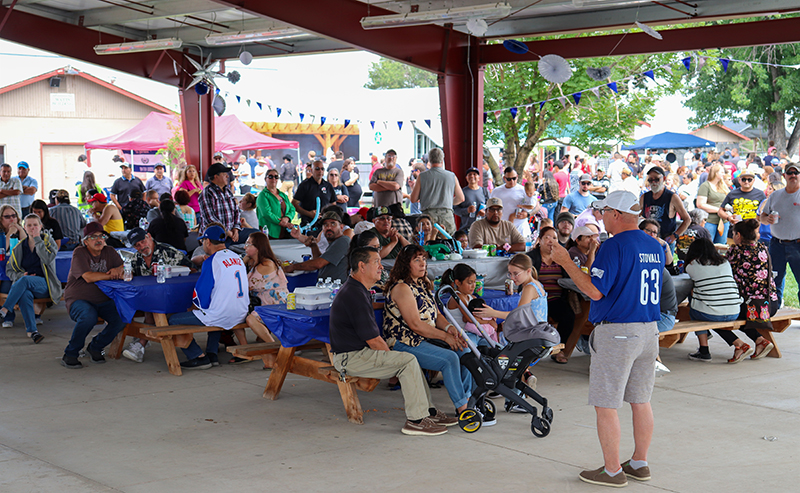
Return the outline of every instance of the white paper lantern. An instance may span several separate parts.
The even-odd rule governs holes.
[[[243,51],[239,56],[239,58],[240,62],[244,65],[248,65],[252,62],[253,58],[253,57],[251,53],[247,51]]]
[[[549,54],[541,58],[538,63],[538,69],[543,78],[550,82],[559,84],[567,82],[571,78],[572,70],[568,62],[563,57],[553,54]]]

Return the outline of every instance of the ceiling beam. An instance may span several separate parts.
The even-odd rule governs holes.
[[[301,9],[296,2],[284,1],[237,0],[215,0],[219,4],[245,11],[249,13],[274,19],[293,25],[303,30],[341,41],[354,47],[437,73],[442,73],[442,51],[449,29],[435,25],[429,25],[388,29],[363,30],[359,20],[368,15],[387,15],[395,13],[354,0],[303,0]],[[450,37],[444,68],[448,74],[466,74],[466,49],[470,36],[453,31]]]
[[[125,72],[175,86],[179,85],[179,77],[174,74],[172,63],[167,59],[157,64],[162,52],[150,52],[97,56],[92,48],[99,42],[99,35],[97,31],[16,10],[11,13],[10,20],[0,35],[3,39]],[[124,41],[121,37],[104,34],[102,43],[119,43]],[[169,54],[180,63],[185,55],[170,49]],[[0,7],[0,19],[10,10],[5,7]],[[41,33],[47,33],[46,37]]]
[[[611,53],[615,56],[687,51],[718,48],[731,48],[800,42],[800,18],[781,19],[732,24],[726,24],[660,31],[664,39],[658,40],[644,33],[622,34],[536,41],[526,42],[530,52],[522,55],[512,53],[499,44],[484,45],[480,47],[480,65],[526,61],[538,61],[539,57],[535,55],[556,54],[568,59],[598,57],[606,57]]]
[[[134,9],[119,7],[109,7],[92,9],[76,12],[76,15],[84,17],[83,26],[90,27],[99,25],[120,24],[129,22],[144,21],[169,17],[199,14],[212,12],[219,9],[219,5],[205,0],[175,0],[165,2],[153,3],[152,14],[147,14],[148,8],[135,5],[131,5]]]

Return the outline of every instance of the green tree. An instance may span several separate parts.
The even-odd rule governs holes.
[[[164,156],[163,163],[171,168],[181,169],[186,165],[185,156],[185,150],[183,140],[182,126],[180,116],[175,113],[177,120],[177,124],[167,120],[167,128],[172,132],[172,136],[168,140],[164,149],[159,149],[155,155]]]
[[[437,79],[436,75],[430,72],[386,58],[381,58],[379,62],[372,63],[369,70],[369,81],[363,86],[369,89],[389,89],[412,88],[428,88],[437,86]]]
[[[743,120],[755,126],[764,125],[768,130],[768,137],[779,150],[786,150],[791,155],[797,154],[800,141],[800,112],[797,108],[800,104],[800,70],[792,68],[771,66],[762,64],[795,65],[800,63],[800,43],[707,51],[702,54],[710,57],[704,67],[690,75],[683,92],[688,98],[685,105],[696,112],[690,123],[700,126],[728,119]],[[749,64],[740,62],[730,62],[726,73],[719,58],[762,62]],[[790,138],[786,139],[787,122],[794,126]]]
[[[572,77],[564,84],[549,83],[538,73],[538,62],[499,64],[486,67],[484,107],[489,114],[484,127],[484,140],[504,143],[506,165],[511,165],[521,174],[534,147],[540,142],[550,139],[592,153],[610,150],[617,143],[631,139],[637,123],[653,116],[655,103],[660,96],[676,92],[682,77],[676,69],[674,75],[665,70],[656,68],[669,63],[679,66],[679,56],[675,54],[652,55],[582,59],[569,61],[573,71]],[[608,80],[601,82],[595,81],[587,75],[585,68],[611,66],[612,70]],[[655,69],[656,82],[640,74],[649,69]],[[614,93],[604,83],[617,80],[618,93]],[[558,101],[550,101],[540,107],[539,102],[563,96],[564,106]],[[599,98],[587,89],[602,85]],[[580,101],[576,106],[572,94],[582,90]],[[519,109],[515,119],[506,108],[514,106]],[[498,118],[492,112],[497,109],[504,109]],[[532,105],[529,112],[524,105]]]

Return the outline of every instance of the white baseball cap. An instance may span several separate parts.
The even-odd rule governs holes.
[[[622,212],[635,215],[639,215],[642,210],[637,197],[632,192],[621,190],[616,190],[618,191],[611,192],[605,199],[592,202],[591,207],[598,210],[609,208]]]

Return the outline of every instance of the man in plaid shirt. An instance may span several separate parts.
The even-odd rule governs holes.
[[[233,195],[228,186],[229,177],[228,173],[229,169],[224,165],[219,163],[215,163],[209,168],[208,175],[209,184],[201,193],[199,198],[200,214],[198,220],[200,233],[204,232],[207,226],[212,223],[217,223],[223,226],[232,243],[240,243],[239,233],[240,227],[240,210]]]

